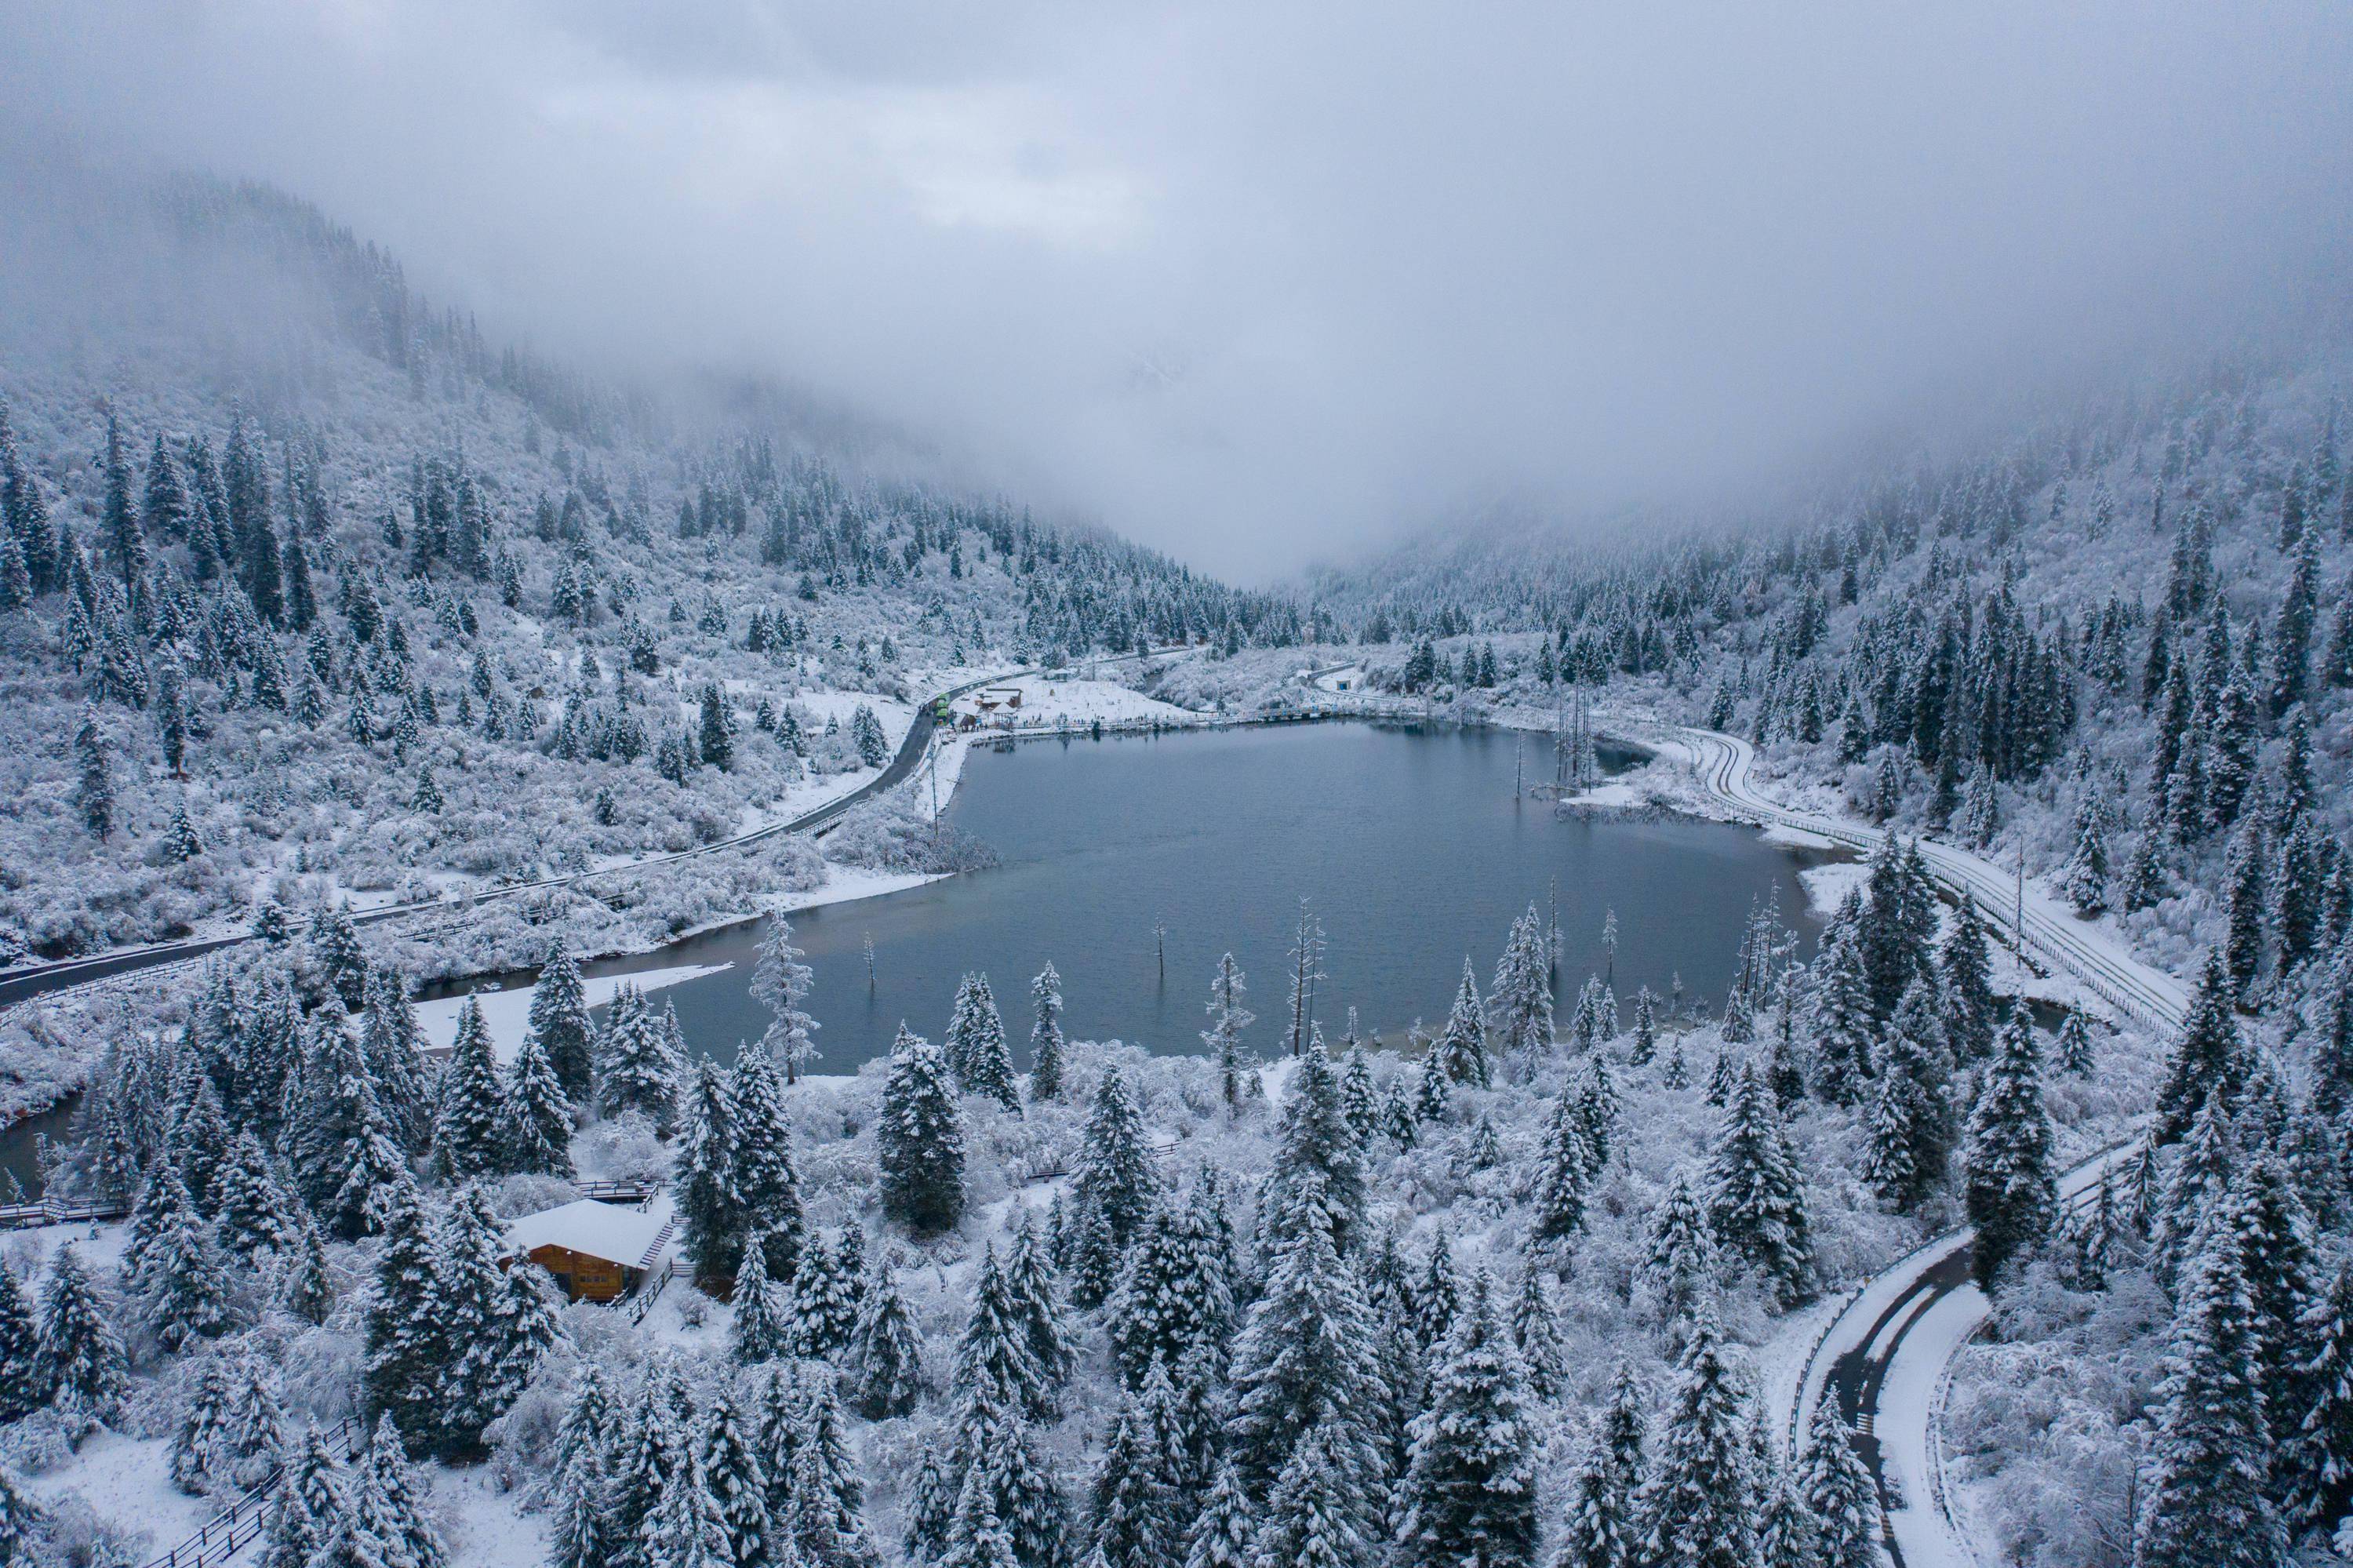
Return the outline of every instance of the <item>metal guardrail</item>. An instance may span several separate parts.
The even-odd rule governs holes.
[[[125,1218],[130,1213],[129,1203],[61,1204],[41,1201],[22,1204],[0,1206],[0,1232]]]
[[[216,1568],[230,1560],[265,1529],[272,1496],[282,1476],[283,1465],[274,1465],[263,1478],[239,1495],[228,1507],[206,1521],[196,1532],[143,1564],[142,1568]],[[328,1436],[330,1449],[341,1462],[348,1463],[357,1457],[366,1442],[369,1428],[348,1415]]]

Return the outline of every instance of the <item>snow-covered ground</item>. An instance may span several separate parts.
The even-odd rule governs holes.
[[[1095,723],[1187,725],[1202,722],[1202,715],[1146,695],[1128,686],[1106,680],[1088,679],[1058,680],[1042,674],[1016,677],[956,699],[952,708],[959,715],[970,715],[986,731],[1083,727]],[[982,706],[995,693],[1019,693],[1018,708],[997,703],[992,709]]]
[[[417,1003],[416,1011],[428,1046],[445,1048],[454,1041],[458,1017],[469,994],[478,1001],[496,1054],[501,1061],[511,1060],[524,1033],[535,984],[500,990],[485,990]],[[881,872],[828,865],[826,885],[811,893],[783,895],[765,912],[781,915],[899,892],[941,879],[926,874]],[[604,1006],[625,983],[649,992],[719,972],[733,965],[686,965],[618,975],[586,977],[584,986],[590,1007]]]

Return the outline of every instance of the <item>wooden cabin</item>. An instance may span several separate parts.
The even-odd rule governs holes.
[[[628,1293],[659,1260],[672,1235],[671,1204],[665,1196],[643,1205],[623,1205],[586,1198],[515,1219],[508,1227],[509,1256],[526,1258],[549,1271],[569,1299],[607,1303]]]

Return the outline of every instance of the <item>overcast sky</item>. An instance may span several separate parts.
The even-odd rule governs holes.
[[[1471,498],[1509,496],[1576,510],[1737,496],[1885,429],[1968,417],[2145,349],[2223,333],[2342,272],[2353,165],[2353,7],[2339,0],[1889,4],[1334,4],[668,0],[37,0],[10,6],[0,97],[132,151],[276,181],[396,248],[419,281],[550,348],[631,366],[712,364],[776,372],[936,436],[982,479],[1076,507],[1209,568],[1248,579],[1349,554]]]

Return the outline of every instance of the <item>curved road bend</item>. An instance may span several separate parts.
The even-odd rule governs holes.
[[[649,857],[619,866],[504,885],[456,898],[411,902],[353,914],[354,924],[364,926],[426,912],[459,913],[524,894],[558,887],[586,879],[625,876],[748,845],[780,835],[823,829],[858,803],[872,798],[911,777],[926,755],[935,726],[934,705],[983,686],[1013,678],[1016,671],[965,683],[929,696],[919,705],[899,749],[880,775],[859,788],[794,818],[686,851]],[[0,1008],[111,977],[193,959],[252,940],[248,933],[121,949],[19,969],[0,978]]]
[[[1794,1441],[1817,1399],[1837,1397],[1880,1491],[1887,1551],[1896,1568],[1935,1568],[1988,1561],[1967,1537],[1946,1490],[1935,1427],[1951,1361],[1981,1327],[1991,1308],[1970,1276],[1971,1231],[1965,1227],[1936,1236],[1859,1288],[1826,1327],[1788,1395],[1787,1429]],[[2012,874],[1957,846],[1922,839],[1919,849],[1933,875],[1951,891],[1973,894],[1986,918],[2021,951],[2066,973],[2126,1016],[2159,1029],[2178,1029],[2186,1011],[2187,991],[2175,977],[2142,963],[2039,897],[2017,898]],[[1882,833],[1840,820],[1783,808],[1759,795],[1751,781],[1754,747],[1735,736],[1677,726],[1638,733],[1621,725],[1620,734],[1689,759],[1703,788],[1746,820],[1805,832],[1866,853],[1880,844]],[[2130,1142],[2102,1150],[2060,1174],[2063,1208],[2088,1202],[2102,1174],[2131,1147]]]

